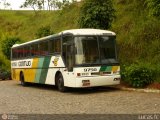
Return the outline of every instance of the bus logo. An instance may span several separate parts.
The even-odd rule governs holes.
[[[57,66],[59,58],[55,58],[53,62],[54,66]]]

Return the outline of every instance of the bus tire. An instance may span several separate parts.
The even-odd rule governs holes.
[[[22,86],[27,86],[27,82],[26,84],[23,73],[20,73],[20,81]]]
[[[62,74],[60,73],[57,77],[57,82],[56,80],[57,87],[60,92],[66,92],[67,91],[67,87],[64,86],[64,82]]]

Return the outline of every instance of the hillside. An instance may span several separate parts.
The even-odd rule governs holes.
[[[140,62],[149,66],[154,69],[155,69],[157,77],[157,81],[160,81],[160,61],[159,63],[160,57],[160,22],[159,20],[148,15],[148,11],[143,1],[135,0],[114,0],[114,6],[116,10],[116,17],[112,25],[111,30],[115,31],[117,35],[118,46],[119,54],[119,59],[122,65],[128,65],[132,63]],[[78,24],[77,22],[79,15],[80,5],[71,5],[71,6],[61,11],[49,11],[51,12],[44,11],[40,11],[36,16],[33,11],[0,11],[0,41],[4,39],[7,36],[15,36],[20,37],[23,41],[27,41],[31,40],[35,38],[35,34],[38,29],[43,26],[47,26],[47,25],[51,26],[51,30],[55,33],[59,32],[63,30],[68,29],[78,28]]]
[[[75,28],[77,27],[77,23],[78,15],[79,8],[73,5],[69,7],[71,8],[66,8],[65,10],[61,11],[39,11],[36,16],[34,12],[35,11],[0,11],[0,24],[1,28],[0,33],[1,37],[3,35],[15,36],[19,37],[25,41],[31,40],[35,38],[35,34],[40,27],[45,26],[51,26],[51,29],[54,33],[59,32],[65,29]],[[69,9],[72,8],[71,10]]]
[[[144,4],[144,1],[134,0],[114,0],[114,4],[117,12],[116,13],[116,18],[113,24],[112,29],[117,33],[117,37],[119,50],[119,58],[121,62],[122,65],[129,65],[132,63],[140,63],[146,66],[149,66],[150,69],[154,69],[156,75],[155,75],[157,80],[155,80],[160,82],[160,61],[159,63],[160,57],[160,21],[157,19],[151,16],[149,16],[149,13],[146,7],[146,4]]]

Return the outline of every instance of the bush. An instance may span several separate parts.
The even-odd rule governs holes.
[[[7,79],[11,80],[11,72],[3,69],[0,69],[0,79],[4,80]]]
[[[126,82],[133,87],[140,88],[144,87],[149,84],[153,82],[154,70],[148,67],[143,65],[144,64],[133,64],[129,66],[123,66],[124,68],[122,70],[122,79]]]
[[[51,30],[50,26],[43,26],[38,29],[36,34],[35,34],[37,38],[39,38],[47,36],[53,34],[53,32]]]
[[[149,9],[150,15],[160,18],[160,0],[146,0],[147,5]]]
[[[11,51],[11,47],[16,43],[21,41],[19,38],[15,37],[6,37],[3,41],[2,46],[2,50],[3,54],[8,58],[6,59],[10,59]]]

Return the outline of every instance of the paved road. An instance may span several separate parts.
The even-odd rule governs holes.
[[[123,91],[115,89],[113,89],[105,87],[101,89],[97,90],[89,89],[71,89],[69,92],[65,93],[61,93],[54,88],[53,86],[35,85],[31,85],[28,87],[23,87],[18,83],[20,82],[14,81],[9,80],[7,81],[0,81],[0,114],[4,113],[21,114],[31,114],[29,113],[36,114],[70,114],[68,113],[77,114],[81,113],[94,114],[134,114],[132,113],[139,114],[148,114],[146,113],[153,114],[160,113],[160,94],[156,93],[147,93],[135,92]]]

